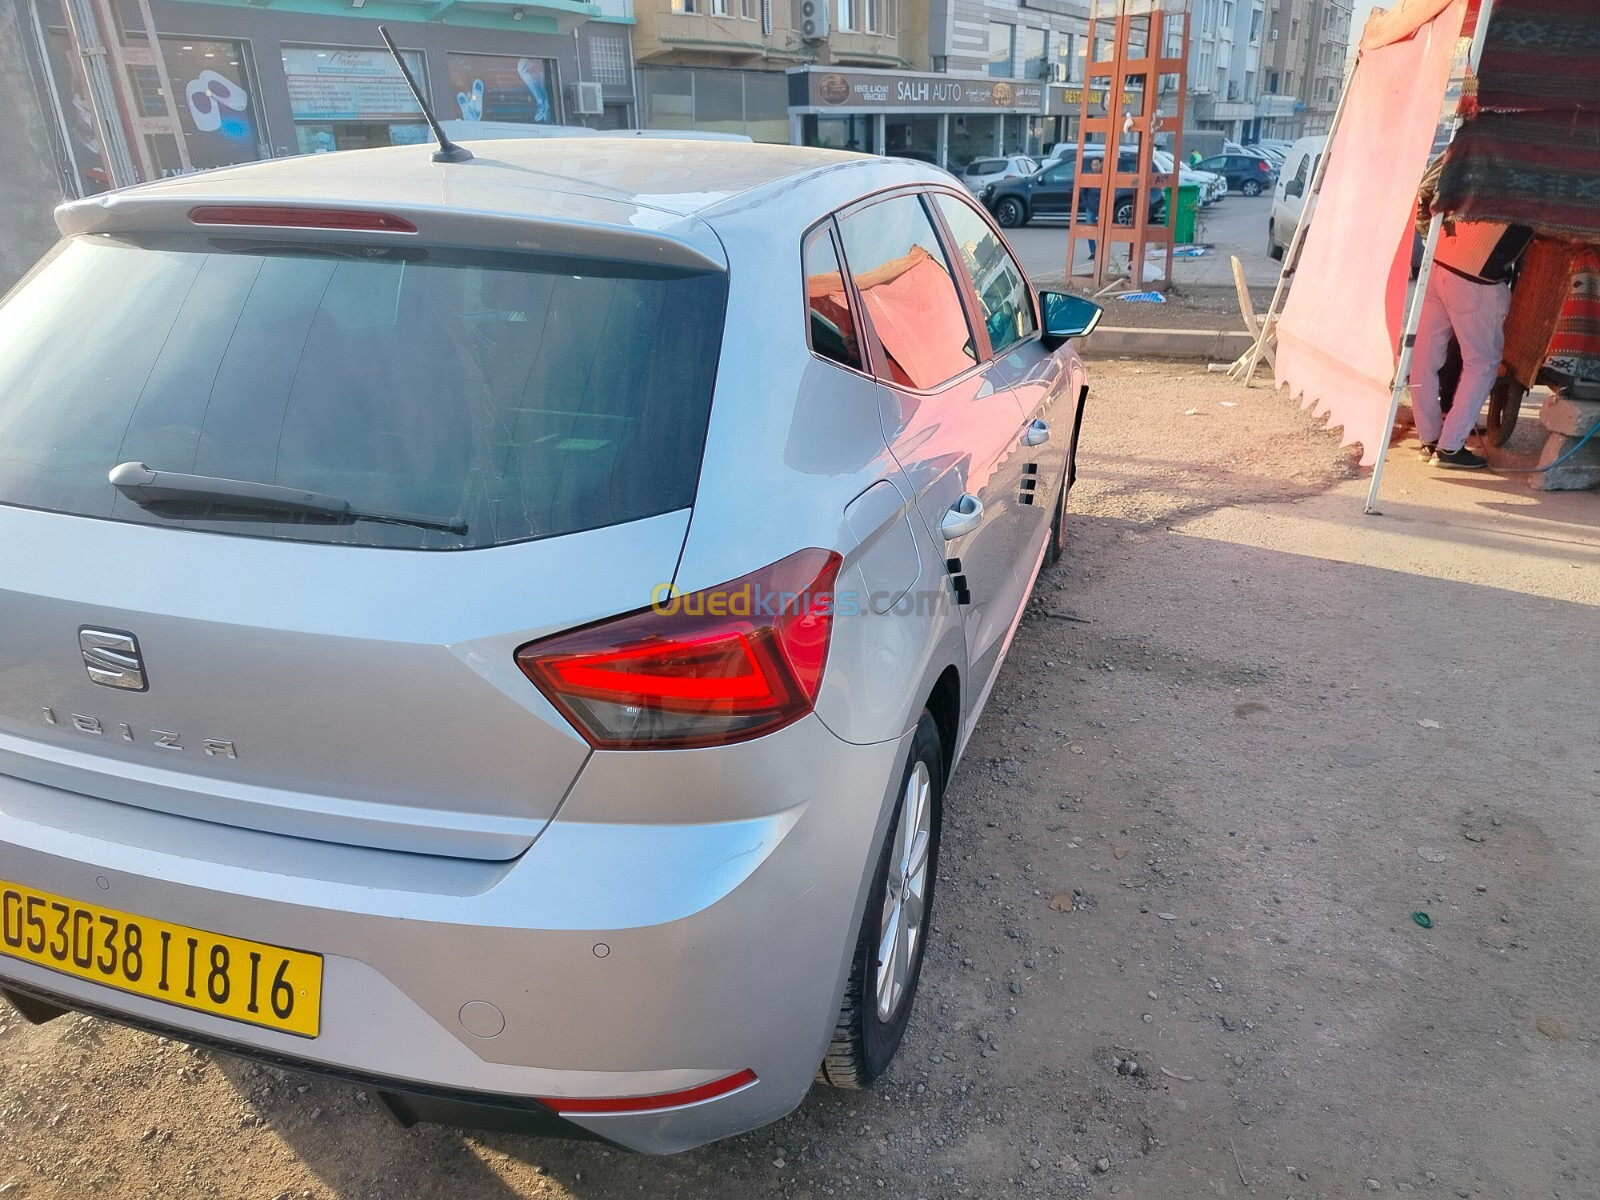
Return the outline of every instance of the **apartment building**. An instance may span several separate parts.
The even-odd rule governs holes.
[[[1193,0],[1190,61],[1191,126],[1219,131],[1244,144],[1260,138],[1293,138],[1327,131],[1342,89],[1351,28],[1353,0]]]
[[[1308,17],[1309,28],[1305,69],[1310,81],[1303,99],[1306,105],[1303,135],[1323,134],[1330,130],[1346,78],[1352,32],[1353,0],[1310,0]]]

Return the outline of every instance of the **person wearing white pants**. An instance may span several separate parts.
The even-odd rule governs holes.
[[[1516,266],[1534,236],[1529,227],[1488,222],[1458,221],[1446,214],[1438,240],[1414,343],[1410,384],[1414,420],[1424,456],[1440,467],[1483,468],[1488,460],[1466,449],[1465,440],[1474,429],[1499,371],[1504,342],[1504,323],[1509,310]],[[1418,235],[1426,239],[1434,213],[1433,206],[1445,157],[1438,157],[1421,180],[1415,216]],[[1445,361],[1452,332],[1460,345],[1463,367],[1447,420],[1441,414],[1439,373]]]
[[[1491,283],[1467,277],[1436,261],[1419,319],[1413,355],[1410,385],[1413,412],[1418,438],[1440,466],[1484,466],[1484,460],[1467,452],[1471,462],[1461,460],[1465,441],[1476,425],[1499,370],[1504,340],[1504,324],[1510,305],[1511,287],[1508,282]],[[1460,345],[1463,367],[1449,415],[1441,415],[1439,373],[1445,361],[1452,332]]]

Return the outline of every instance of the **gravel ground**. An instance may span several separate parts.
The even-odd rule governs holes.
[[[819,1089],[778,1125],[668,1160],[586,1146],[390,1125],[363,1094],[74,1017],[34,1029],[0,1007],[0,1196],[13,1197],[431,1198],[780,1197],[1198,1196],[1335,1197],[1413,1191],[1439,1196],[1592,1197],[1600,1193],[1600,1006],[1594,986],[1600,929],[1591,918],[1600,845],[1594,634],[1600,562],[1593,496],[1542,497],[1506,481],[1438,477],[1396,460],[1381,524],[1361,516],[1353,459],[1292,404],[1188,368],[1097,362],[1067,560],[1042,579],[979,731],[952,783],[924,987],[905,1047],[880,1088],[850,1095]]]

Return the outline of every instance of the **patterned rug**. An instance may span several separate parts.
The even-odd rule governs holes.
[[[1464,219],[1501,221],[1529,225],[1547,235],[1587,242],[1600,242],[1600,26],[1598,0],[1497,0],[1492,12],[1479,73],[1475,115],[1458,134],[1447,152],[1438,195],[1440,206]]]

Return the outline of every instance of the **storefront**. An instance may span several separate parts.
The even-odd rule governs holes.
[[[808,67],[788,71],[790,138],[791,143],[927,159],[956,171],[973,158],[1004,153],[1037,153],[1046,130],[1044,86],[1037,81],[959,77],[943,74]]]
[[[65,175],[81,195],[133,180],[288,155],[424,142],[429,132],[403,77],[360,5],[304,0],[293,10],[176,0],[149,0],[160,55],[153,54],[138,0],[73,0],[81,35],[101,38],[110,68],[93,88],[61,0],[26,0],[40,51],[49,107],[57,116]],[[410,69],[442,120],[609,126],[633,125],[630,26],[529,4],[525,9],[460,0],[441,20],[420,19],[444,10],[417,5],[415,14],[385,15]],[[579,96],[576,83],[600,84],[598,107],[591,87]],[[124,66],[126,86],[114,67]]]

